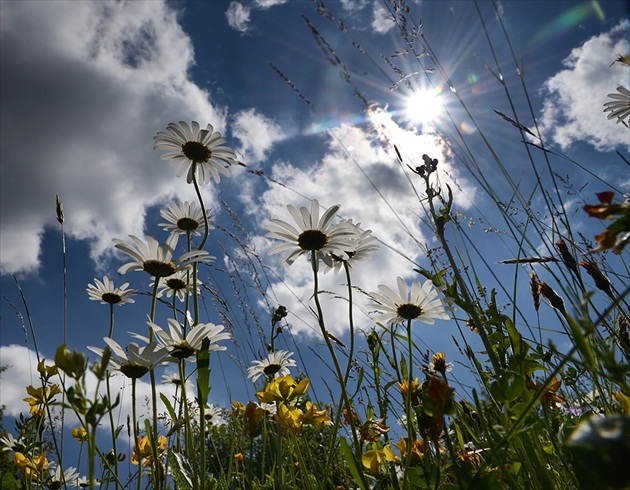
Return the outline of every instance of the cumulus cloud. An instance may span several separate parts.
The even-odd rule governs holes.
[[[280,126],[271,119],[264,116],[259,113],[254,109],[249,109],[235,114],[231,129],[233,135],[241,141],[241,146],[238,150],[242,153],[244,158],[248,165],[264,160],[275,142],[279,141],[282,137],[282,132]]]
[[[607,119],[603,105],[608,100],[606,95],[615,91],[617,86],[628,84],[628,69],[620,64],[610,65],[620,53],[627,53],[629,49],[628,38],[630,22],[626,19],[609,31],[593,37],[580,46],[573,49],[570,54],[563,62],[565,68],[546,81],[543,90],[545,97],[540,119],[543,136],[551,139],[562,148],[566,148],[578,141],[588,142],[600,151],[613,151],[620,147],[628,147],[628,128]]]
[[[327,152],[320,161],[302,169],[287,162],[277,162],[272,169],[272,179],[282,182],[282,186],[273,186],[258,198],[255,214],[267,218],[276,218],[292,222],[285,205],[304,206],[310,209],[310,199],[317,199],[323,209],[336,204],[342,205],[338,216],[361,224],[362,229],[370,229],[380,241],[380,250],[353,268],[352,283],[365,291],[375,291],[380,283],[395,286],[396,275],[409,278],[418,276],[412,269],[421,261],[424,246],[431,247],[435,245],[423,220],[424,213],[416,191],[421,195],[423,190],[412,186],[421,180],[398,163],[389,143],[395,143],[412,167],[423,164],[421,157],[424,152],[440,161],[440,179],[464,190],[459,204],[467,208],[471,204],[467,197],[474,200],[474,189],[461,180],[457,185],[452,179],[458,172],[448,164],[453,158],[444,142],[436,135],[420,135],[398,127],[387,113],[377,111],[374,115],[379,137],[389,141],[388,145],[380,145],[360,127],[341,126],[331,132]],[[313,277],[308,258],[302,257],[291,266],[277,269],[279,280],[270,286],[267,296],[286,306],[290,313],[289,319],[294,332],[316,335],[319,330],[312,313]],[[346,296],[345,275],[330,272],[320,277],[319,291],[326,291],[323,298],[328,330],[337,335],[347,331],[347,303],[335,295]],[[272,240],[258,238],[255,243],[257,249],[263,252],[272,246]],[[368,302],[364,296],[356,294],[357,311]],[[265,260],[274,268],[279,256],[271,256]],[[365,324],[366,317],[356,322]]]
[[[250,24],[251,8],[250,8],[236,1],[230,3],[225,14],[229,25],[233,29],[244,33],[249,30]]]
[[[0,271],[4,274],[36,271],[40,263],[41,240],[46,230],[58,226],[55,217],[55,194],[59,193],[65,210],[65,231],[71,237],[89,241],[92,259],[98,261],[112,252],[111,238],[143,233],[146,209],[176,196],[182,200],[195,200],[194,189],[175,173],[152,147],[152,137],[170,122],[174,115],[185,121],[197,120],[203,125],[209,122],[224,133],[228,110],[212,102],[211,95],[191,81],[189,70],[194,63],[194,52],[190,39],[178,23],[176,13],[164,2],[59,2],[12,2],[3,7],[1,22],[2,42],[1,70],[2,144],[0,148]],[[246,150],[260,159],[268,150],[277,129],[272,124],[265,135],[252,126],[263,116],[252,113],[242,115],[240,128]],[[216,208],[216,193],[211,185],[202,189],[207,206]],[[258,142],[248,139],[260,137]]]
[[[17,418],[21,413],[28,414],[29,406],[24,400],[27,396],[26,387],[31,385],[37,388],[42,385],[37,370],[37,357],[35,351],[19,345],[0,346],[0,358],[3,366],[8,367],[2,374],[2,390],[0,390],[0,406],[5,405],[5,414]],[[131,389],[131,380],[119,373],[111,377],[110,382],[112,397],[120,394],[121,404],[115,408],[115,419],[123,421],[132,416]],[[151,399],[151,384],[145,380],[139,379],[136,384],[137,400]],[[97,385],[97,378],[88,370],[86,381],[87,395],[90,399],[94,399]],[[159,386],[159,391],[171,399],[175,394],[175,386],[171,384]],[[72,411],[66,411],[66,423],[68,427],[73,427],[80,423]],[[137,403],[138,417],[150,417],[150,412],[145,403]],[[109,433],[110,429],[108,423],[103,423],[99,426],[105,433]],[[160,412],[165,412],[165,407],[160,399],[158,402]],[[106,394],[105,384],[101,384],[100,389],[101,396]],[[89,359],[94,363],[97,359],[96,354],[89,354]],[[53,376],[50,381],[60,385],[58,376]],[[44,364],[52,365],[54,361],[47,359]],[[57,401],[62,396],[58,394]],[[121,435],[127,434],[124,430]]]

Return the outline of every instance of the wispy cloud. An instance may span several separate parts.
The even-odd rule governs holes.
[[[550,138],[562,148],[566,148],[578,141],[587,142],[600,151],[613,151],[618,148],[628,146],[628,129],[623,126],[607,119],[603,105],[607,100],[607,94],[615,91],[618,85],[628,86],[628,69],[620,64],[610,65],[620,53],[628,53],[629,47],[628,38],[630,27],[630,21],[626,19],[609,31],[593,37],[571,51],[570,55],[563,61],[565,68],[547,80],[544,86],[545,99],[540,119],[543,136]]]
[[[232,1],[225,13],[229,26],[234,30],[245,33],[249,30],[250,26],[251,9],[237,1]]]

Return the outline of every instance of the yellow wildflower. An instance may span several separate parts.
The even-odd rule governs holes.
[[[72,436],[76,438],[78,442],[82,443],[88,441],[88,434],[86,430],[82,427],[78,427],[80,428],[72,429]]]
[[[391,449],[389,445],[380,450],[370,450],[362,455],[362,464],[367,468],[369,468],[372,474],[379,474],[382,465],[388,461],[392,461],[396,460],[395,455]]]
[[[35,388],[30,384],[26,389],[27,393],[32,396],[22,399],[30,405],[30,412],[31,414],[35,413],[38,409],[43,407],[46,403],[52,400],[55,395],[61,393],[61,390],[57,384],[52,384],[49,389],[43,387]]]
[[[133,449],[133,454],[131,460],[132,463],[137,465],[141,456],[142,462],[142,466],[151,466],[153,463],[153,453],[150,441],[148,436],[141,439],[138,436],[137,443]],[[164,454],[167,441],[163,435],[158,438],[158,444],[157,453],[159,459]]]
[[[290,403],[307,391],[310,386],[310,379],[304,379],[298,383],[293,379],[291,375],[286,375],[271,380],[264,390],[255,394],[262,403],[272,403],[276,401]]]

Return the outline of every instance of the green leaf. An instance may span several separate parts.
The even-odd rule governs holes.
[[[362,477],[362,472],[359,468],[351,448],[346,439],[342,437],[340,440],[340,448],[348,465],[350,472],[353,477],[356,484],[362,490],[367,490]]]
[[[525,390],[525,380],[523,376],[517,373],[509,371],[504,371],[499,377],[499,378],[492,382],[490,386],[490,391],[494,399],[499,402],[510,402],[516,399]]]

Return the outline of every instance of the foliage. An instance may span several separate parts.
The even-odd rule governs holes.
[[[610,259],[621,269],[627,265],[623,252],[630,235],[628,202],[613,204],[613,191],[597,193],[599,204],[583,207],[590,217],[613,220],[598,237],[595,250],[575,232],[556,179],[544,183],[533,160],[540,159],[554,176],[547,144],[538,133],[522,124],[520,115],[497,113],[521,138],[549,214],[541,219],[495,152],[495,166],[512,186],[512,204],[507,206],[480,170],[475,155],[462,161],[503,219],[506,239],[516,256],[497,265],[514,270],[514,284],[507,273],[491,286],[483,264],[453,198],[454,189],[445,182],[444,162],[425,154],[421,163],[412,161],[404,147],[375,127],[374,141],[387,147],[392,160],[409,176],[418,197],[417,212],[438,246],[421,245],[428,261],[414,267],[419,279],[410,285],[399,277],[397,292],[385,284],[372,294],[352,285],[351,266],[377,248],[371,233],[337,217],[338,205],[321,212],[316,200],[309,209],[288,206],[295,225],[274,218],[267,226],[269,237],[283,242],[271,251],[285,254],[279,262],[310,261],[313,309],[320,335],[321,356],[331,368],[329,400],[312,400],[308,376],[287,374],[296,364],[290,353],[276,348],[286,329],[287,308],[275,304],[268,319],[253,315],[256,294],[263,296],[261,260],[233,233],[242,250],[232,254],[225,245],[226,260],[235,264],[231,278],[249,322],[247,329],[226,305],[217,284],[202,284],[199,271],[214,260],[204,249],[212,226],[199,188],[240,163],[211,125],[172,123],[155,138],[157,149],[170,151],[163,158],[176,165],[196,191],[198,203],[173,204],[163,212],[170,235],[164,243],[150,236],[127,243],[116,239],[116,247],[132,259],[120,271],[140,271],[152,277],[148,328],[123,349],[114,339],[114,306],[132,302],[134,292],[105,278],[88,288],[89,298],[101,301],[109,310],[110,330],[104,346],[91,348],[96,360],[61,344],[52,363],[38,362],[39,385],[26,387],[29,414],[19,417],[13,439],[2,427],[4,449],[0,463],[3,488],[65,488],[77,484],[85,487],[209,489],[422,488],[460,489],[537,488],[628,488],[630,481],[624,464],[630,459],[630,347],[627,282],[619,291]],[[233,339],[248,344],[253,352],[267,352],[266,360],[246,359],[249,378],[263,381],[252,400],[234,400],[229,408],[210,405],[212,363]],[[346,274],[349,347],[328,330],[318,282],[324,269]],[[453,367],[450,353],[421,351],[413,327],[419,322],[432,323],[450,318],[460,333],[453,341],[463,360]],[[408,57],[420,45],[440,75],[449,80],[419,27],[414,27],[404,2],[388,2]],[[112,415],[125,401],[111,389],[114,378],[130,383],[132,413],[125,429]],[[379,314],[366,330],[355,329],[353,311],[362,302],[353,296],[358,290]],[[64,444],[78,443],[87,456],[87,477],[83,477],[62,457]],[[351,74],[308,18],[306,23],[331,64],[352,85]],[[169,381],[176,386],[173,397],[157,391],[156,370],[165,363],[178,371]],[[200,322],[206,301],[213,302],[224,325]],[[543,340],[543,333],[554,320],[563,329],[557,333],[567,348]],[[465,391],[453,372],[467,366],[475,387]],[[76,441],[64,441],[64,419],[70,411],[80,423],[70,432]],[[150,378],[151,394],[144,402],[137,395],[138,380]],[[406,84],[411,78],[390,59],[388,63],[399,78],[394,87]],[[248,292],[243,294],[241,270],[254,270]],[[318,12],[331,21],[333,17],[321,3]],[[63,227],[64,215],[58,199],[58,220]],[[137,412],[146,403],[148,416]],[[107,427],[108,441],[98,436]],[[526,218],[519,222],[514,207]],[[123,471],[125,460],[134,471]],[[524,283],[530,295],[519,293]]]

